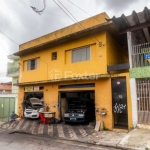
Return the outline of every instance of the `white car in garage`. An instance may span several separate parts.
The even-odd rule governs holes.
[[[27,118],[39,118],[39,113],[42,112],[43,112],[43,103],[40,99],[36,98],[31,98],[28,100],[28,104],[27,102],[26,107],[24,113],[24,117]]]

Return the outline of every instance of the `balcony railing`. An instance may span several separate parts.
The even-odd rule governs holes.
[[[143,43],[145,44],[136,45],[132,46],[132,50],[131,54],[132,58],[132,66],[133,68],[140,67],[150,66],[150,43]]]
[[[8,75],[13,74],[19,73],[19,68],[17,67],[13,67],[15,68],[9,68],[7,71],[7,73]]]

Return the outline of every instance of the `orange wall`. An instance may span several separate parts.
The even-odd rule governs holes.
[[[105,44],[101,47],[90,37],[86,37],[81,39],[75,40],[71,42],[65,43],[61,45],[56,46],[52,48],[44,49],[35,53],[31,53],[31,54],[24,56],[22,56],[20,60],[21,64],[20,71],[20,77],[19,82],[29,82],[45,80],[50,80],[54,79],[50,76],[52,70],[55,69],[59,69],[62,73],[62,78],[66,77],[65,76],[65,72],[79,73],[81,74],[85,73],[85,74],[89,75],[92,73],[107,74],[106,53],[106,48]],[[88,46],[86,45],[90,45],[91,48],[90,53],[91,51],[91,56],[90,60],[81,62],[72,63],[71,60],[71,53],[72,49],[79,48],[79,47]],[[27,71],[27,60],[31,59],[34,58],[38,58],[38,69],[34,70]],[[106,43],[106,34],[105,32],[101,32],[100,34],[94,35],[98,40],[104,43]],[[57,52],[57,60],[51,60],[51,56],[53,52]],[[67,75],[68,79],[70,75]]]
[[[40,86],[44,86],[44,90],[42,91],[44,94],[44,102],[46,106],[46,104],[50,107],[50,111],[52,112],[56,112],[56,118],[60,119],[59,116],[60,116],[59,109],[58,107],[52,107],[55,106],[58,104],[59,96],[59,91],[84,91],[95,90],[95,105],[100,111],[103,107],[104,108],[108,111],[106,116],[102,119],[99,112],[96,113],[96,120],[99,121],[103,120],[104,122],[104,126],[109,129],[112,130],[113,128],[113,120],[112,103],[112,99],[111,82],[111,78],[101,78],[101,79],[88,81],[84,80],[73,82],[75,81],[69,82],[71,81],[67,82],[52,83],[40,85]],[[129,83],[129,73],[121,73],[123,74],[118,74],[118,77],[126,77],[127,95],[128,114],[128,121],[129,129],[133,128],[132,127],[132,116],[130,92]],[[80,84],[84,84],[86,83],[95,83],[95,87],[90,88],[86,88],[62,89],[58,89],[59,85]],[[24,97],[24,87],[26,86],[20,86],[19,88],[18,105],[19,109],[18,110],[18,114],[20,115],[24,114],[23,113],[21,105],[22,102]],[[33,86],[35,85],[31,85],[29,86]]]
[[[107,64],[110,65],[124,63],[130,62],[129,61],[127,52],[122,48],[124,47],[122,47],[113,39],[109,33],[106,34],[107,48],[106,46],[107,52]]]
[[[111,131],[113,127],[112,112],[112,104],[111,83],[111,79],[109,78],[105,78],[107,79],[100,79],[99,82],[96,82],[95,99],[96,104],[95,104],[99,109],[99,111],[101,111],[104,108],[108,111],[106,116],[102,118],[103,117],[101,117],[99,112],[96,113],[96,117],[97,119],[95,120],[103,120],[104,122],[104,126],[110,129]]]
[[[20,45],[19,49],[22,50],[26,49],[27,48],[33,47],[47,42],[57,39],[70,34],[80,31],[84,29],[86,29],[100,24],[108,22],[106,20],[106,18],[109,19],[109,17],[105,12],[100,14],[99,14],[95,16],[89,18],[82,21],[80,21],[80,25],[76,23],[76,24],[71,25],[61,29],[48,34],[33,40],[25,43],[21,45]],[[82,28],[81,26],[82,24]]]

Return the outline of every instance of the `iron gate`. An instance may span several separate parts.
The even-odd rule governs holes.
[[[10,115],[13,110],[15,113],[15,98],[6,98],[2,97],[1,99],[0,97],[0,121],[2,122],[6,122],[10,120]]]
[[[138,113],[138,121],[139,123],[150,124],[150,80],[145,79],[141,79],[136,81],[137,95]]]

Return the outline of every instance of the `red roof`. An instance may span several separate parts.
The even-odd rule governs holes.
[[[2,85],[0,82],[0,90],[12,90],[12,85],[2,83]]]

